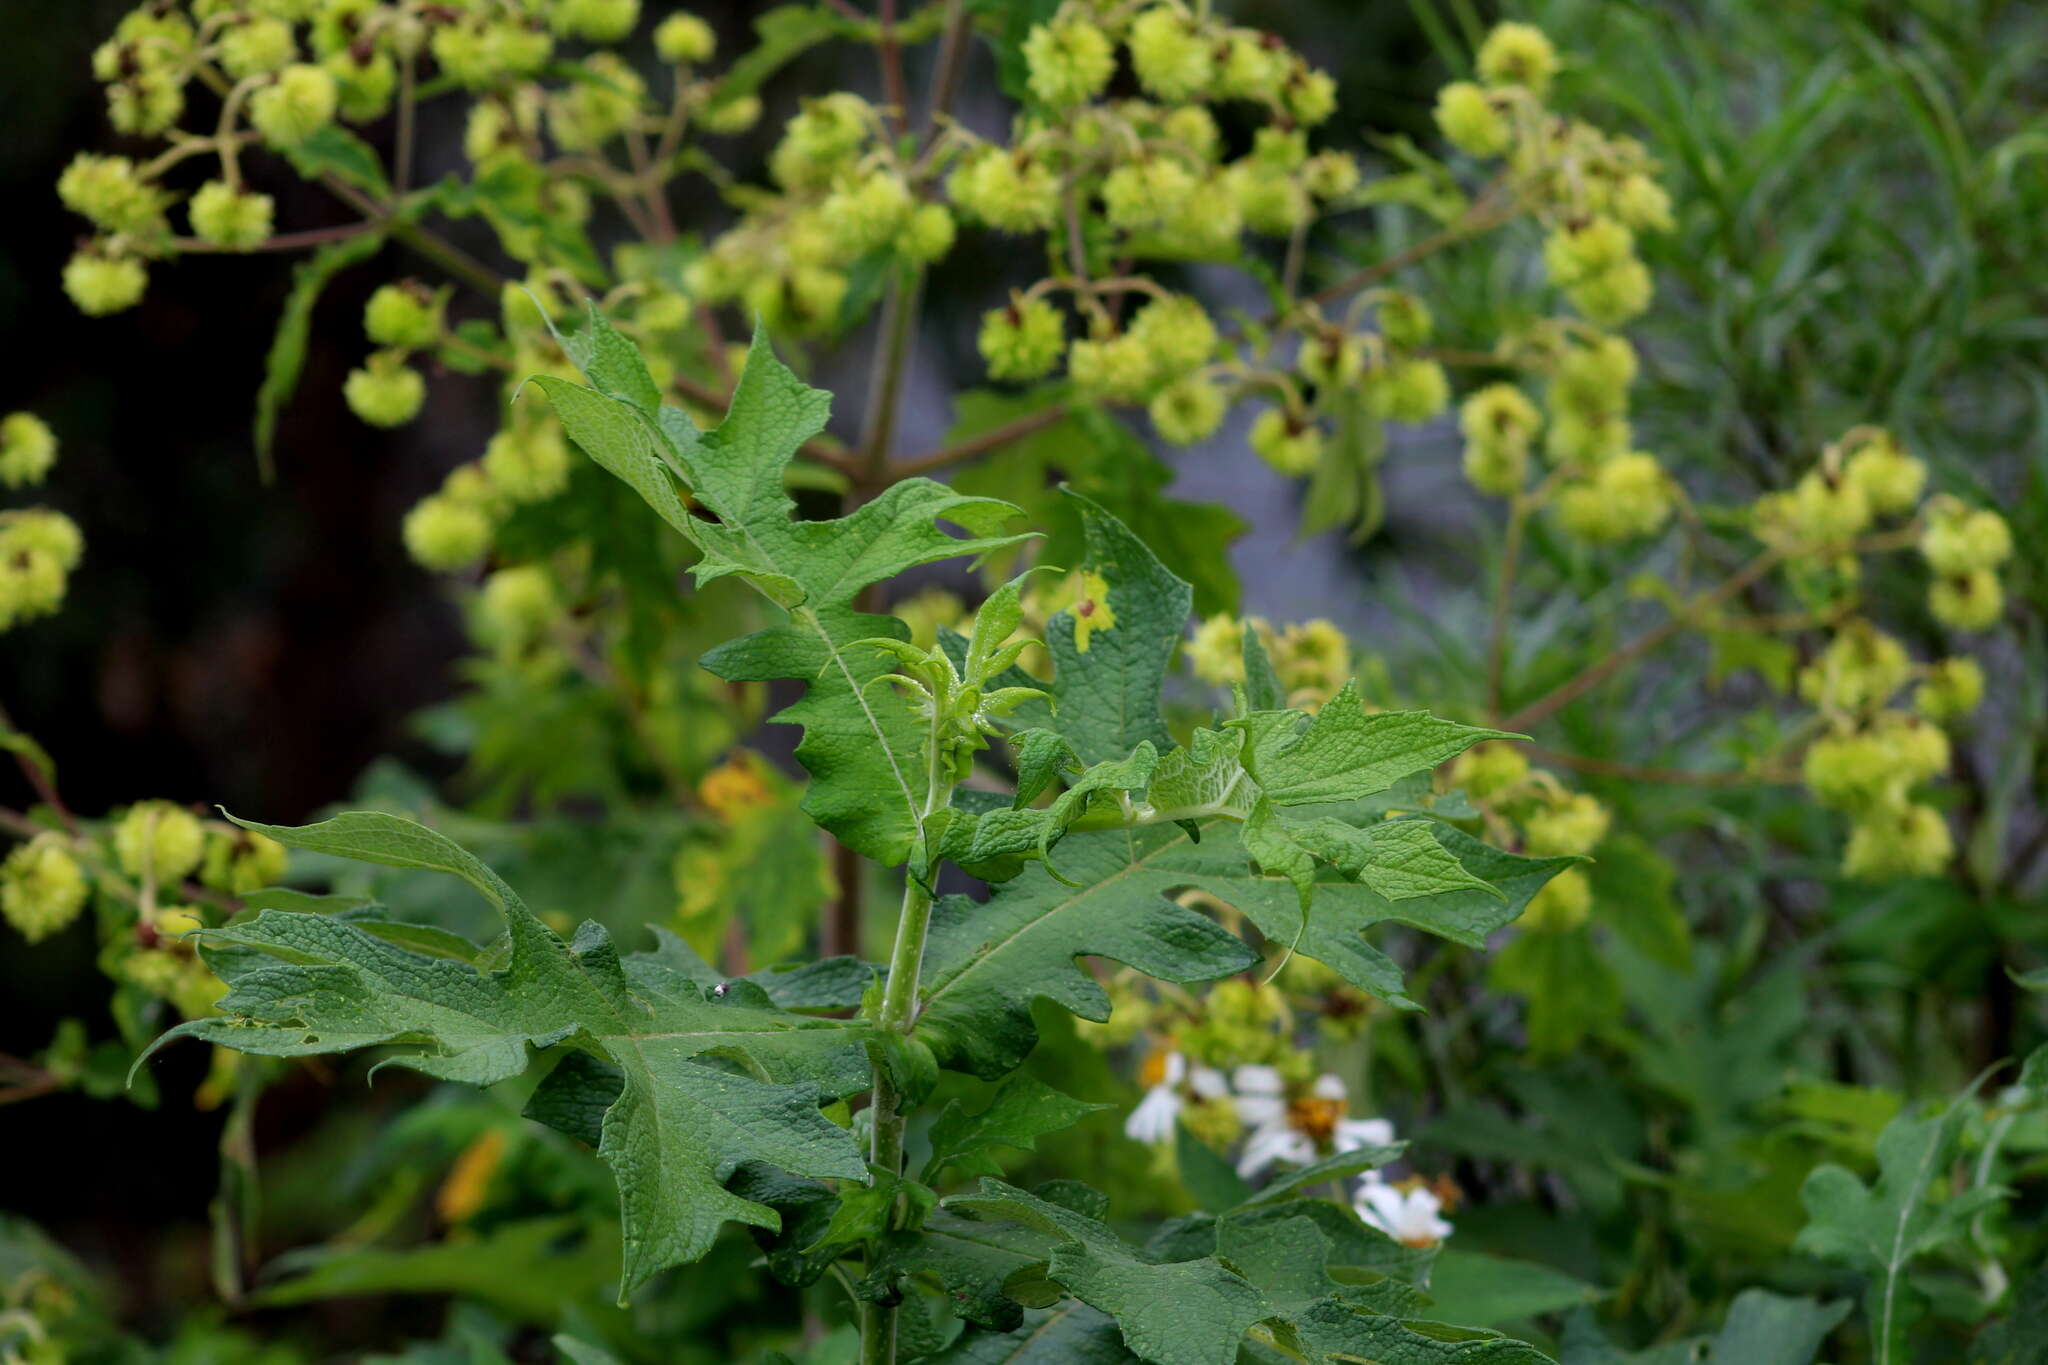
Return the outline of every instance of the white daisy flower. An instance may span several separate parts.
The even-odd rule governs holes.
[[[1409,1248],[1427,1248],[1439,1244],[1453,1232],[1453,1224],[1441,1217],[1442,1201],[1428,1186],[1418,1184],[1406,1189],[1379,1181],[1368,1181],[1359,1188],[1355,1200],[1356,1210],[1363,1221]]]
[[[1249,1179],[1277,1161],[1307,1166],[1326,1153],[1343,1153],[1366,1146],[1391,1144],[1395,1136],[1392,1124],[1384,1119],[1354,1119],[1347,1116],[1348,1092],[1341,1078],[1327,1073],[1318,1078],[1307,1095],[1288,1101],[1285,1082],[1276,1069],[1268,1066],[1245,1066],[1237,1068],[1234,1079],[1239,1116],[1251,1132],[1238,1164],[1239,1174]]]
[[[1202,1100],[1217,1100],[1229,1096],[1229,1085],[1222,1072],[1210,1067],[1190,1067],[1183,1053],[1156,1051],[1147,1056],[1140,1073],[1141,1082],[1147,1086],[1145,1095],[1127,1118],[1124,1131],[1129,1138],[1149,1144],[1161,1144],[1173,1139],[1176,1122],[1186,1102],[1185,1091]]]

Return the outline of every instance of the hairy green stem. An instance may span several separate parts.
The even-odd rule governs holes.
[[[931,922],[933,898],[930,886],[915,871],[908,873],[885,985],[876,1023],[882,1030],[908,1036],[914,1027],[920,974]],[[890,1176],[901,1175],[909,1110],[884,1057],[874,1063],[871,1105],[871,1165]],[[861,1365],[893,1365],[896,1359],[897,1305],[868,1302],[861,1307]],[[950,778],[935,719],[933,732],[926,741],[927,792],[921,825],[950,804],[954,783]]]

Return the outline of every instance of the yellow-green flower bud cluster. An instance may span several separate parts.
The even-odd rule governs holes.
[[[13,626],[54,612],[61,604],[68,587],[69,576],[83,555],[83,540],[76,524],[62,513],[47,508],[36,507],[0,512],[0,633]]]
[[[1294,1014],[1285,995],[1276,985],[1233,978],[1215,985],[1204,999],[1199,1017],[1177,1033],[1181,1049],[1195,1064],[1224,1068],[1250,1064],[1283,1065],[1298,1051],[1294,1045]]]
[[[129,877],[152,882],[159,887],[174,885],[197,870],[205,851],[206,832],[201,820],[188,809],[165,800],[148,800],[135,803],[114,826],[112,839],[119,866]]]
[[[1244,682],[1243,654],[1245,631],[1254,630],[1284,691],[1286,705],[1313,711],[1354,677],[1350,640],[1327,618],[1317,618],[1276,629],[1262,617],[1240,618],[1221,612],[1199,622],[1185,648],[1187,660],[1197,677],[1213,685],[1226,686]]]
[[[425,398],[425,380],[419,371],[406,364],[406,352],[400,349],[386,349],[372,353],[361,367],[351,371],[344,383],[344,398],[351,411],[364,422],[377,427],[397,427],[409,423],[418,415]]]
[[[90,894],[90,884],[67,842],[56,834],[43,834],[15,847],[0,865],[0,915],[32,945],[61,931],[77,919]]]
[[[11,413],[0,419],[0,485],[15,488],[41,483],[54,465],[58,451],[58,441],[51,429],[36,415],[25,411]]]
[[[208,833],[198,877],[205,886],[239,897],[281,882],[288,871],[289,855],[283,844],[255,831],[230,826],[213,828]]]
[[[1460,407],[1459,420],[1464,442],[1462,461],[1465,475],[1476,489],[1494,496],[1512,496],[1526,485],[1532,445],[1542,425],[1542,413],[1518,386],[1498,381],[1471,394]]]
[[[1929,610],[1939,623],[1960,631],[1981,631],[1996,624],[2003,612],[2003,590],[1997,571],[2012,554],[2012,534],[2001,515],[1987,508],[1974,509],[1947,495],[1929,501],[1926,522],[1918,548],[1935,577],[1929,589]]]

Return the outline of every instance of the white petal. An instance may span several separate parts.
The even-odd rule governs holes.
[[[1395,1131],[1390,1121],[1379,1118],[1367,1119],[1341,1119],[1333,1132],[1333,1147],[1338,1154],[1362,1147],[1389,1145],[1395,1141]]]
[[[1214,1068],[1197,1066],[1190,1072],[1188,1079],[1188,1089],[1205,1100],[1217,1100],[1227,1097],[1230,1093],[1229,1083],[1223,1072]]]
[[[1283,1126],[1276,1125],[1260,1129],[1247,1144],[1238,1164],[1239,1175],[1250,1178],[1278,1160],[1296,1164],[1307,1164],[1315,1160],[1316,1150],[1312,1140]]]
[[[1187,1062],[1184,1055],[1176,1051],[1168,1054],[1165,1058],[1162,1085],[1166,1087],[1177,1087],[1185,1077],[1187,1070]]]
[[[1348,1090],[1341,1078],[1331,1073],[1325,1073],[1316,1080],[1312,1090],[1316,1097],[1329,1100],[1344,1100],[1348,1098]]]
[[[1233,1077],[1234,1088],[1241,1094],[1248,1094],[1279,1097],[1285,1093],[1285,1083],[1277,1069],[1266,1065],[1243,1065],[1236,1068]]]
[[[1253,1094],[1247,1095],[1240,1093],[1235,1100],[1239,1120],[1248,1127],[1257,1128],[1278,1125],[1283,1126],[1287,1107],[1284,1101],[1276,1097]]]
[[[1367,1182],[1358,1192],[1355,1203],[1356,1210],[1363,1221],[1392,1237],[1398,1238],[1397,1228],[1400,1224],[1405,1202],[1400,1191],[1389,1185],[1377,1182]]]
[[[1127,1118],[1124,1128],[1127,1137],[1149,1144],[1163,1143],[1172,1136],[1181,1105],[1180,1096],[1170,1087],[1162,1085],[1149,1090]]]

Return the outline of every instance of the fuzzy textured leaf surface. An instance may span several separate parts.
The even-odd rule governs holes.
[[[287,845],[395,866],[434,869],[462,878],[504,915],[508,945],[503,968],[485,972],[452,958],[423,956],[331,916],[269,910],[207,936],[234,951],[218,963],[231,988],[218,1016],[188,1021],[158,1041],[187,1036],[246,1052],[299,1057],[388,1045],[386,1062],[444,1079],[486,1086],[524,1072],[532,1051],[569,1042],[592,1052],[617,1073],[619,1090],[599,1123],[599,1150],[618,1180],[624,1226],[623,1295],[660,1270],[702,1256],[724,1220],[775,1227],[774,1211],[726,1191],[722,1179],[742,1161],[759,1160],[800,1175],[864,1178],[867,1170],[852,1137],[818,1112],[821,1088],[840,1092],[863,1083],[857,1028],[773,1009],[763,991],[755,1003],[727,1003],[654,955],[621,959],[600,927],[586,923],[571,946],[542,924],[494,873],[442,835],[398,817],[359,811],[302,829],[249,825]],[[777,1082],[714,1064],[721,1057],[746,1057]],[[602,1080],[585,1076],[586,1098]]]
[[[563,340],[590,387],[547,376],[537,377],[575,443],[634,489],[702,553],[693,571],[700,582],[738,574],[791,614],[789,624],[734,642],[705,659],[706,666],[729,680],[802,680],[812,685],[806,699],[777,718],[806,727],[798,757],[813,777],[804,808],[852,849],[886,864],[902,863],[923,846],[928,776],[903,753],[912,717],[902,702],[868,689],[890,666],[871,649],[847,648],[855,640],[902,633],[900,624],[858,616],[850,607],[861,590],[920,564],[1000,549],[1024,538],[1000,533],[1017,511],[1006,502],[963,495],[927,479],[905,479],[843,518],[801,522],[784,487],[789,464],[801,446],[823,430],[830,397],[801,383],[758,333],[722,424],[701,432],[680,409],[666,406],[632,345],[594,313],[583,328]]]

